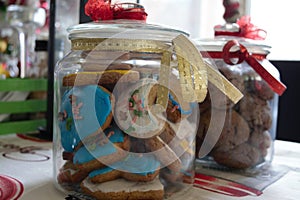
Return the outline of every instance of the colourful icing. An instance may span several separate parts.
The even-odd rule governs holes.
[[[113,125],[105,130],[105,136],[101,137],[102,134],[99,134],[97,137],[93,138],[92,143],[87,143],[76,152],[73,159],[73,162],[76,163],[80,164],[85,163],[100,157],[105,156],[112,154],[116,152],[116,148],[113,143],[117,143],[124,142],[124,134],[114,123]]]
[[[75,126],[73,122],[73,118],[72,107],[69,96],[71,95],[71,91],[69,90],[67,91],[66,91],[62,98],[61,111],[59,114],[59,119],[60,117],[59,123],[59,127],[61,131],[61,142],[62,146],[65,150],[69,152],[73,152],[73,150],[78,143],[79,143],[80,139],[76,130]]]
[[[60,119],[59,125],[61,132],[61,141],[63,148],[67,151],[72,152],[75,146],[79,143],[80,139],[82,139],[91,134],[95,132],[106,122],[107,118],[111,112],[112,108],[110,100],[110,95],[101,88],[96,85],[90,85],[88,86],[78,86],[66,91],[62,98],[62,102],[61,106],[60,115],[61,121]]]
[[[128,156],[121,160],[112,164],[108,167],[91,172],[89,175],[91,177],[108,173],[114,170],[123,171],[144,176],[155,173],[155,171],[157,171],[160,166],[160,165],[159,161],[157,161],[154,155],[130,153]]]
[[[96,85],[89,85],[87,86],[73,87],[73,93],[76,97],[77,103],[84,103],[80,111],[80,116],[83,116],[83,118],[78,120],[75,119],[75,125],[79,135],[82,139],[91,134],[97,131],[106,121],[112,110],[110,99],[110,95],[101,88]]]
[[[110,141],[110,142],[115,143],[120,143],[124,142],[124,134],[120,128],[114,123],[113,122],[112,126],[111,126],[104,131],[106,136]]]
[[[188,115],[192,113],[192,107],[193,108],[195,107],[195,103],[190,103],[190,107],[191,109],[189,110],[183,110],[180,105],[174,98],[172,94],[169,94],[169,100],[171,100],[172,104],[173,105],[182,113],[180,114],[187,115]]]
[[[95,145],[95,148],[89,148],[89,146],[84,146],[82,147],[74,154],[73,161],[76,164],[81,164],[89,162],[97,158],[98,158],[112,154],[116,152],[116,149],[113,143],[105,143],[107,144],[99,145]]]
[[[139,138],[148,138],[152,137],[162,131],[164,126],[164,122],[156,117],[151,111],[151,107],[153,102],[147,102],[151,99],[148,99],[149,93],[151,89],[156,83],[153,79],[143,79],[133,85],[123,92],[117,100],[115,113],[114,117],[119,127],[126,133],[134,137]]]
[[[95,170],[90,173],[89,172],[89,177],[92,178],[99,175],[106,174],[110,172],[114,171],[114,169],[109,167],[105,167],[100,169]]]

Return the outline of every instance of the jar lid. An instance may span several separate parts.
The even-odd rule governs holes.
[[[186,35],[184,36],[189,36],[189,34],[183,31],[179,30],[169,27],[153,24],[149,24],[139,20],[125,20],[121,19],[119,20],[107,20],[103,21],[86,23],[73,26],[68,28],[67,30],[70,34],[68,35],[70,40],[82,38],[110,38],[112,37],[122,39],[138,39],[155,40],[160,41],[169,42],[177,36],[181,34]]]
[[[225,45],[228,41],[232,40],[236,40],[241,44],[246,47],[249,53],[259,54],[266,55],[270,53],[271,46],[267,45],[261,41],[254,40],[240,37],[230,36],[215,36],[215,38],[207,39],[194,39],[195,43],[198,48],[208,52],[222,52]],[[237,49],[232,48],[232,51],[235,51]]]

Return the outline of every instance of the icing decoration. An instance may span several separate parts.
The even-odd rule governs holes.
[[[107,193],[112,192],[112,193],[119,192],[129,192],[127,193],[138,191],[138,192],[155,191],[160,191],[164,189],[164,187],[160,181],[158,177],[152,181],[148,182],[142,182],[128,181],[122,178],[111,181],[109,181],[99,184],[93,184],[87,177],[82,183],[84,187],[88,188],[91,192],[95,192],[99,191]]]
[[[104,20],[122,19],[139,20],[145,21],[147,17],[147,13],[144,10],[143,6],[139,5],[140,4],[128,3],[120,3],[114,4],[112,5],[110,0],[88,0],[88,1],[85,6],[85,12],[87,16],[90,16],[93,21]]]
[[[116,108],[114,116],[117,123],[120,128],[126,133],[134,137],[141,138],[148,138],[160,133],[163,129],[164,125],[163,121],[158,119],[151,111],[152,105],[155,102],[149,102],[149,97],[151,88],[156,84],[155,80],[146,78],[142,79],[130,88],[122,93],[120,97],[117,100],[116,104]]]
[[[98,158],[112,154],[116,152],[116,149],[113,143],[107,143],[103,145],[96,145],[96,143],[93,144],[95,144],[95,148],[88,148],[88,146],[83,146],[74,154],[73,163],[76,164],[81,164],[86,163],[95,159]]]
[[[150,154],[146,154],[130,153],[128,156],[121,160],[112,164],[108,167],[97,170],[94,171],[89,174],[89,177],[93,177],[98,175],[105,174],[114,170],[123,171],[131,173],[140,175],[145,176],[148,174],[152,174],[156,172],[159,169],[160,165],[159,161],[157,161],[154,155]]]
[[[72,152],[77,144],[87,136],[97,131],[106,121],[111,112],[112,108],[110,101],[110,95],[101,88],[96,85],[88,85],[90,86],[74,87],[71,89],[66,91],[62,98],[61,110],[59,114],[59,125],[61,132],[61,142],[64,149],[69,152]]]
[[[59,126],[61,133],[61,143],[63,148],[68,152],[73,152],[73,151],[75,147],[80,141],[77,131],[74,124],[73,118],[72,105],[69,97],[71,96],[71,91],[69,90],[67,91],[66,91],[62,98],[61,110],[58,117],[59,119]]]
[[[192,110],[193,107],[194,109],[196,104],[194,103],[190,103],[190,107],[191,109],[189,110],[183,110],[178,102],[174,99],[173,95],[169,93],[169,100],[173,103],[171,104],[175,106],[173,108],[174,110],[171,110],[174,112],[176,108],[178,110],[182,113],[180,114],[187,115],[191,114],[193,110]]]
[[[96,135],[86,139],[84,143],[85,146],[81,147],[75,154],[73,160],[74,163],[78,163],[80,164],[88,162],[96,158],[109,155],[114,153],[116,152],[116,148],[113,143],[120,143],[124,142],[124,134],[114,123],[113,125],[106,129],[103,135],[103,132],[100,133]]]

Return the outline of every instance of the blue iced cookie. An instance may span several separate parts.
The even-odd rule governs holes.
[[[113,125],[107,128],[105,131],[92,136],[85,139],[82,146],[74,153],[73,162],[78,168],[87,171],[91,171],[95,169],[98,169],[116,162],[124,158],[128,154],[129,146],[129,140],[127,135],[125,134],[113,123]]]
[[[99,183],[113,180],[119,178],[123,178],[127,180],[134,181],[150,181],[154,179],[158,175],[160,168],[160,162],[156,159],[154,155],[150,154],[145,154],[131,153],[121,160],[112,164],[109,166],[95,170],[90,173],[88,177],[95,183]]]
[[[88,136],[104,130],[109,126],[112,120],[112,103],[114,102],[112,94],[104,88],[100,86],[94,85],[90,85],[86,86],[76,86],[66,91],[63,96],[60,110],[59,115],[59,126],[61,133],[61,143],[65,151],[69,152],[73,152],[75,147],[79,144],[81,140],[82,140]]]

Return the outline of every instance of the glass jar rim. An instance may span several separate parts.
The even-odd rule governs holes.
[[[198,48],[199,49],[203,49],[203,51],[210,52],[222,52],[224,46],[228,41],[232,40],[236,40],[242,45],[246,47],[249,53],[253,53],[257,54],[268,55],[270,52],[271,46],[268,45],[261,41],[254,40],[240,37],[230,36],[215,36],[215,38],[203,39],[194,39],[195,44]]]
[[[66,29],[69,33],[69,39],[71,40],[81,38],[109,38],[113,37],[120,38],[140,39],[155,40],[167,42],[171,42],[172,39],[181,34],[182,34],[188,37],[190,34],[184,31],[163,25],[153,24],[149,24],[139,20],[126,20],[120,19],[122,20],[108,20],[96,22],[92,22],[75,25]]]

